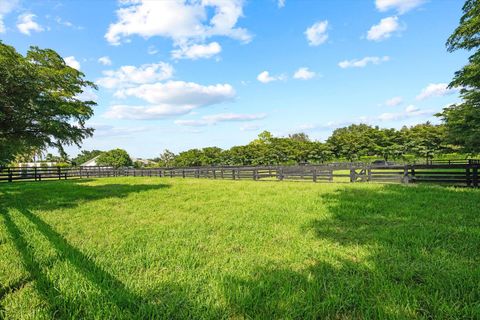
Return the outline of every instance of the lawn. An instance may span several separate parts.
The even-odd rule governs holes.
[[[236,181],[127,177],[87,180],[0,184],[0,318],[23,319],[81,318],[86,319],[183,319],[256,318],[260,319],[425,318],[480,318],[480,190],[431,186],[409,186],[390,184],[349,184],[261,181]]]

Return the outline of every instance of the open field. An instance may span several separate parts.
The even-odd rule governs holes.
[[[123,177],[92,180],[75,180],[6,184],[0,185],[0,318],[15,319],[83,318],[88,319],[183,318],[257,318],[261,319],[282,318],[480,318],[480,189],[371,184],[318,184],[298,182],[240,181]]]

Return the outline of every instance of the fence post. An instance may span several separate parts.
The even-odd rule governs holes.
[[[352,166],[350,169],[350,182],[355,182],[355,174],[356,176],[355,170]]]
[[[57,167],[58,179],[61,180],[61,172],[60,167]]]
[[[232,179],[235,180],[235,169],[232,169]]]
[[[253,172],[253,180],[256,180],[254,181],[258,180],[258,176],[257,178],[258,174],[258,170],[256,169],[254,169]]]
[[[37,167],[34,167],[34,180],[37,181]]]
[[[479,183],[478,170],[478,166],[475,166],[473,169],[473,185],[474,187],[478,187]]]
[[[409,174],[408,165],[405,165],[404,167],[404,171],[403,176],[402,183],[408,184],[409,182]]]
[[[466,183],[467,187],[471,187],[472,184],[471,175],[470,165],[467,165],[466,170]]]
[[[224,170],[222,167],[221,172],[221,179],[224,179]]]
[[[317,182],[317,169],[315,169],[317,168],[313,169],[313,182]]]
[[[367,182],[371,181],[372,175],[371,168],[369,165],[367,168]]]
[[[280,168],[279,170],[278,179],[281,181],[283,181],[284,177],[284,173],[283,168]]]
[[[13,175],[11,169],[12,168],[8,168],[8,181],[11,182],[13,181]]]

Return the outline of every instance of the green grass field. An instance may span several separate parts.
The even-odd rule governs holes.
[[[433,319],[480,318],[480,190],[431,186],[409,186],[389,184],[317,184],[305,182],[233,181],[126,177],[88,180],[0,184],[0,318],[13,319],[152,319],[156,318],[181,319],[277,319],[424,318]]]

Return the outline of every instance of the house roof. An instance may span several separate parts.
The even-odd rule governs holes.
[[[79,165],[79,166],[83,167],[81,166],[95,166],[97,165],[96,160],[100,155],[97,155],[97,156]]]

